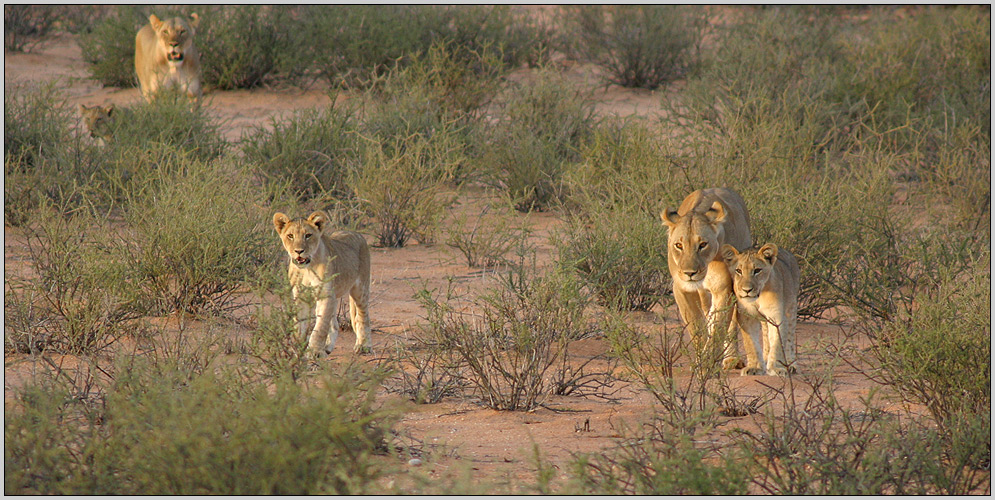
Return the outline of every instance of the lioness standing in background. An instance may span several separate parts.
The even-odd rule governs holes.
[[[191,14],[189,22],[181,17],[175,17],[162,21],[154,14],[149,16],[149,24],[142,27],[136,35],[135,66],[143,96],[148,100],[161,89],[177,89],[196,101],[203,97],[200,79],[200,60],[199,53],[193,43],[196,28],[199,24],[199,15]]]
[[[689,329],[699,349],[703,347],[699,335],[706,331],[708,351],[716,340],[723,340],[723,369],[730,369],[738,367],[734,317],[735,300],[732,279],[719,251],[725,243],[741,250],[751,246],[752,238],[749,227],[749,219],[745,203],[737,193],[727,188],[710,188],[693,192],[685,198],[678,209],[667,208],[660,216],[668,228],[668,265],[672,278],[673,293],[683,322]]]

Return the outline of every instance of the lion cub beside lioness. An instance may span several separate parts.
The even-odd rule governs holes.
[[[370,251],[365,238],[358,233],[341,230],[332,232],[326,213],[315,211],[308,217],[291,219],[282,213],[276,213],[273,218],[274,226],[290,259],[288,274],[294,298],[298,306],[298,330],[302,336],[306,334],[311,311],[300,295],[309,288],[315,291],[314,317],[316,322],[309,337],[307,352],[309,357],[318,358],[322,352],[330,354],[340,331],[337,316],[339,300],[348,294],[351,324],[356,335],[355,352],[368,351],[371,345],[369,315],[370,285]]]
[[[737,305],[736,319],[743,331],[744,346],[747,353],[747,366],[742,370],[743,375],[764,374],[764,363],[768,375],[784,376],[790,371],[795,371],[796,345],[795,335],[800,277],[800,271],[796,258],[788,251],[769,243],[757,249],[747,249],[742,252],[727,244],[722,246],[720,254],[725,261],[732,276]]]
[[[196,101],[203,97],[200,79],[200,60],[199,53],[193,42],[196,27],[200,24],[198,14],[191,14],[190,20],[179,17],[161,20],[154,14],[149,16],[149,24],[142,27],[136,35],[135,56],[135,68],[139,81],[142,95],[149,101],[159,89],[177,89]]]

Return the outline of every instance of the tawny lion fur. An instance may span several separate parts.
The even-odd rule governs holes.
[[[708,346],[703,352],[710,352],[715,342],[722,342],[722,365],[726,370],[740,366],[735,339],[734,300],[731,276],[718,250],[727,243],[739,249],[750,247],[752,241],[746,204],[737,193],[727,188],[710,188],[696,191],[687,196],[677,209],[669,208],[662,212],[661,217],[668,230],[668,265],[672,278],[674,296],[683,322],[689,329],[698,346]],[[705,343],[701,343],[702,332],[706,334]]]
[[[139,81],[142,95],[148,100],[152,99],[156,93],[163,89],[174,89],[184,93],[196,102],[202,97],[200,55],[194,43],[195,30],[199,23],[199,16],[192,13],[189,20],[178,16],[161,21],[155,14],[149,16],[149,23],[141,28],[136,35],[135,50],[135,68]]]
[[[365,238],[358,233],[342,230],[333,232],[326,213],[315,211],[308,217],[291,219],[282,213],[275,213],[273,223],[289,256],[288,277],[292,286],[293,296],[298,306],[298,331],[302,336],[306,335],[309,321],[313,316],[315,323],[308,339],[308,355],[315,358],[332,352],[339,332],[337,316],[339,300],[348,294],[351,325],[356,335],[355,352],[367,351],[371,346],[369,312],[370,288],[370,251]],[[301,295],[313,291],[314,309],[308,307],[309,300]]]
[[[747,359],[743,375],[763,374],[765,366],[767,375],[785,376],[789,372],[796,372],[796,332],[800,271],[797,261],[792,253],[773,244],[766,244],[758,249],[750,249],[740,252],[731,245],[725,245],[719,250],[733,278],[733,287],[737,302],[736,320],[742,330]]]

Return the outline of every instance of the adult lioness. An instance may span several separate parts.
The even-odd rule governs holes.
[[[747,363],[742,375],[762,374],[765,363],[767,375],[785,376],[789,371],[795,371],[796,345],[795,338],[800,272],[796,258],[788,251],[771,244],[764,244],[759,250],[751,249],[739,253],[732,245],[724,245],[720,252],[732,275],[734,292],[737,300],[737,321],[743,331],[744,342],[747,353]]]
[[[727,188],[710,188],[693,192],[685,198],[678,209],[667,208],[660,216],[668,228],[668,265],[672,278],[673,293],[682,319],[700,347],[699,332],[706,331],[708,335],[707,347],[719,338],[723,343],[723,368],[730,369],[739,366],[736,350],[733,315],[732,281],[727,268],[718,251],[725,243],[741,249],[750,246],[752,241],[749,225],[749,219],[745,203],[737,193]]]
[[[348,294],[351,324],[356,335],[355,352],[369,350],[371,343],[369,317],[370,281],[370,253],[366,240],[360,234],[349,231],[331,231],[327,217],[323,212],[315,211],[307,218],[291,219],[282,213],[275,213],[273,223],[289,256],[288,276],[292,286],[293,296],[298,305],[298,330],[302,336],[306,334],[311,311],[301,296],[307,287],[315,291],[315,301],[314,314],[316,322],[308,341],[308,356],[315,358],[322,353],[331,353],[339,332],[337,316],[339,300]]]
[[[115,106],[112,104],[103,107],[99,106],[94,106],[90,107],[80,104],[79,109],[81,116],[90,136],[97,140],[100,144],[104,144],[111,139],[113,132],[113,117]]]
[[[162,21],[154,14],[149,16],[149,24],[142,27],[136,35],[135,66],[143,96],[149,101],[159,89],[175,89],[185,93],[197,102],[202,95],[200,76],[200,60],[199,53],[193,42],[196,27],[200,24],[198,14],[191,14],[189,22],[181,17],[175,17]]]

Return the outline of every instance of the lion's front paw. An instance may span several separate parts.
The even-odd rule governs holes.
[[[372,350],[370,346],[364,345],[356,345],[354,348],[354,353],[363,355],[367,355],[372,353]]]
[[[318,348],[308,347],[305,353],[306,358],[310,360],[316,360],[320,359],[329,353],[326,349],[322,349]]]
[[[754,375],[763,375],[764,373],[763,369],[759,367],[746,367],[741,370],[741,376]]]
[[[722,362],[722,368],[725,370],[731,370],[741,368],[746,365],[737,357],[736,356],[725,358]]]
[[[785,377],[790,373],[796,373],[797,371],[794,366],[785,366],[780,364],[775,367],[769,367],[767,370],[767,374],[772,376]]]

